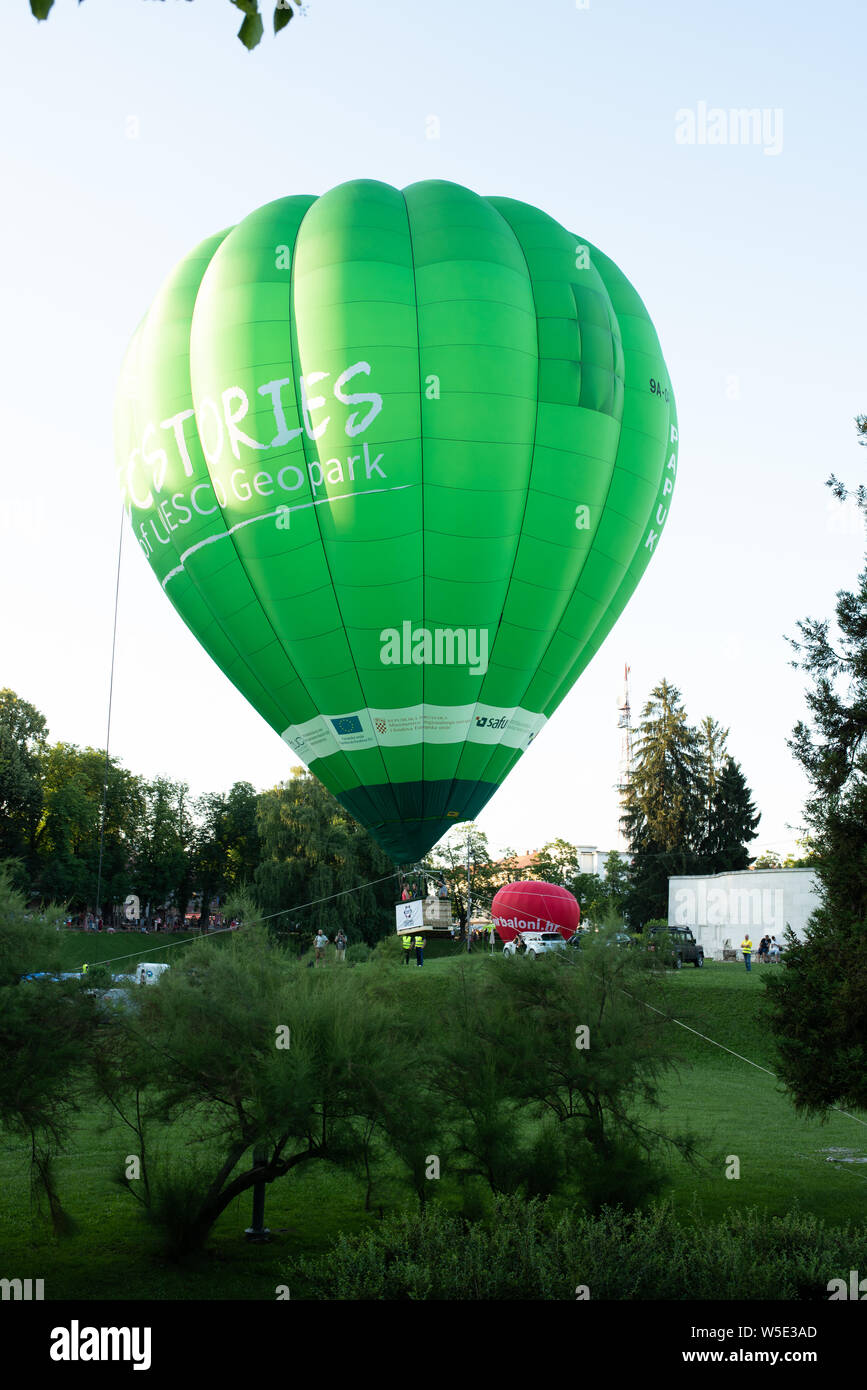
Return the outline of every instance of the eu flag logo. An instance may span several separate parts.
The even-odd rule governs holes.
[[[350,716],[341,718],[333,718],[331,721],[337,734],[344,735],[359,733],[363,732],[361,721],[358,716]]]

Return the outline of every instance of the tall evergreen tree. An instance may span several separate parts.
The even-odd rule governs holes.
[[[782,970],[769,982],[782,1076],[799,1110],[822,1114],[831,1104],[867,1108],[867,563],[854,590],[837,593],[835,636],[829,636],[829,621],[808,619],[798,624],[801,639],[791,643],[799,659],[794,664],[808,673],[813,685],[806,695],[812,723],[798,722],[789,745],[813,787],[806,808],[821,902],[808,924],[804,941],[789,944]],[[860,486],[854,495],[867,523],[867,488]],[[833,476],[828,482],[840,501],[846,500],[847,491]],[[867,439],[867,417],[858,417],[859,433]]]
[[[752,800],[752,795],[740,765],[731,756],[727,756],[715,784],[710,800],[706,839],[702,849],[707,861],[706,871],[712,873],[748,869],[750,861],[748,843],[756,838],[758,825],[761,818]]]
[[[700,800],[699,823],[697,827],[698,849],[702,856],[712,857],[711,842],[713,809],[719,783],[726,762],[728,730],[722,728],[712,716],[708,715],[700,723],[696,731],[696,739],[699,769],[698,795]],[[708,866],[709,873],[715,871]]]
[[[634,743],[634,766],[624,794],[622,824],[633,858],[632,886],[625,902],[626,913],[632,926],[641,926],[645,921],[667,916],[669,875],[690,872],[694,865],[694,852],[701,835],[701,760],[696,732],[688,723],[680,691],[664,679],[653,690],[642,711],[642,719]]]

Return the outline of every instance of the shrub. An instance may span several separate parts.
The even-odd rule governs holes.
[[[151,1161],[150,1198],[145,1204],[145,1217],[160,1236],[161,1247],[166,1257],[175,1261],[200,1250],[208,1228],[202,1231],[202,1194],[207,1191],[214,1178],[214,1164],[200,1157],[187,1154],[183,1158],[170,1161],[157,1156]]]
[[[586,1285],[592,1300],[827,1299],[827,1281],[867,1265],[867,1232],[862,1228],[829,1228],[814,1217],[795,1210],[780,1218],[752,1209],[712,1224],[702,1223],[696,1211],[693,1222],[682,1225],[666,1202],[641,1213],[608,1207],[596,1217],[569,1212],[555,1218],[549,1205],[537,1199],[499,1198],[491,1218],[472,1223],[434,1203],[419,1213],[388,1218],[377,1230],[339,1238],[327,1256],[297,1262],[286,1270],[287,1277],[305,1282],[307,1298],[335,1300],[574,1299],[577,1286]]]
[[[403,948],[402,939],[394,932],[379,941],[374,949],[374,957],[377,962],[388,962],[395,963],[403,960]]]
[[[88,967],[87,972],[82,976],[85,987],[95,989],[111,989],[113,982],[111,966],[105,963],[98,963]]]

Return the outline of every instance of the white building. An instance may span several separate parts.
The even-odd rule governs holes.
[[[814,870],[809,867],[734,871],[711,875],[678,876],[669,878],[668,923],[672,926],[690,926],[708,958],[723,960],[723,950],[730,948],[738,952],[745,930],[749,929],[756,948],[762,935],[776,936],[781,943],[788,927],[802,940],[808,919],[819,904],[818,886]]]
[[[628,864],[630,860],[629,854],[621,851],[602,851],[594,846],[577,846],[579,872],[597,875],[604,878],[606,862],[613,855]]]

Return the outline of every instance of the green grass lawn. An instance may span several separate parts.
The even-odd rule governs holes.
[[[707,1151],[714,1154],[710,1165],[695,1178],[683,1164],[673,1166],[673,1198],[684,1215],[696,1194],[704,1216],[717,1218],[733,1207],[757,1205],[779,1214],[796,1203],[834,1225],[863,1218],[867,1201],[867,1163],[844,1161],[842,1156],[867,1157],[867,1116],[859,1113],[854,1119],[833,1111],[827,1123],[799,1117],[778,1080],[767,1072],[776,1070],[773,1039],[768,1025],[763,978],[778,967],[760,966],[747,973],[742,964],[711,962],[701,970],[687,968],[666,976],[666,1005],[670,1014],[695,1032],[669,1023],[680,1061],[662,1088],[666,1122],[674,1128],[688,1127],[701,1136]],[[731,1154],[740,1160],[740,1178],[726,1178],[726,1158]]]
[[[660,988],[659,1007],[695,1032],[667,1022],[677,1063],[663,1083],[664,1113],[652,1122],[673,1129],[691,1128],[701,1138],[704,1161],[697,1173],[678,1159],[671,1166],[671,1194],[681,1220],[717,1218],[734,1207],[759,1206],[780,1214],[796,1203],[834,1225],[864,1218],[867,1165],[842,1161],[846,1150],[863,1157],[867,1149],[864,1125],[837,1113],[825,1125],[799,1118],[775,1078],[714,1045],[719,1044],[773,1072],[775,1051],[767,1023],[763,978],[773,967],[757,967],[748,975],[742,966],[709,962],[704,969],[669,972]],[[57,1173],[64,1204],[79,1229],[60,1241],[31,1206],[26,1146],[5,1140],[0,1147],[0,1218],[5,1274],[46,1279],[46,1298],[271,1299],[282,1280],[279,1270],[288,1257],[323,1252],[338,1233],[356,1231],[377,1220],[377,1212],[365,1213],[363,1184],[327,1163],[312,1163],[267,1188],[266,1221],[274,1236],[269,1246],[249,1246],[242,1237],[250,1218],[251,1195],[247,1193],[224,1213],[214,1230],[207,1253],[182,1269],[160,1258],[153,1234],[132,1199],[111,1184],[109,1173],[129,1151],[129,1131],[92,1111],[82,1115],[68,1152],[57,1161]],[[184,947],[157,950],[180,937],[64,933],[67,967],[128,954],[135,957],[117,969],[132,969],[137,961],[169,958]],[[433,981],[464,955],[449,943],[438,943],[423,967]],[[195,1154],[195,1126],[176,1124],[162,1138],[177,1154]],[[396,1180],[383,1194],[385,1210],[414,1201]],[[459,1195],[445,1179],[438,1191],[439,1200],[456,1203]],[[729,1155],[740,1159],[740,1178],[725,1178]],[[469,958],[477,965],[484,959],[478,951]],[[291,1296],[305,1296],[301,1286]]]
[[[56,935],[62,970],[79,971],[84,963],[91,966],[98,963],[112,962],[113,973],[132,973],[139,961],[171,961],[185,949],[182,943],[200,939],[197,933],[148,933],[119,931],[115,933],[62,930]],[[208,939],[213,947],[218,947],[229,938],[230,933],[211,934]]]

